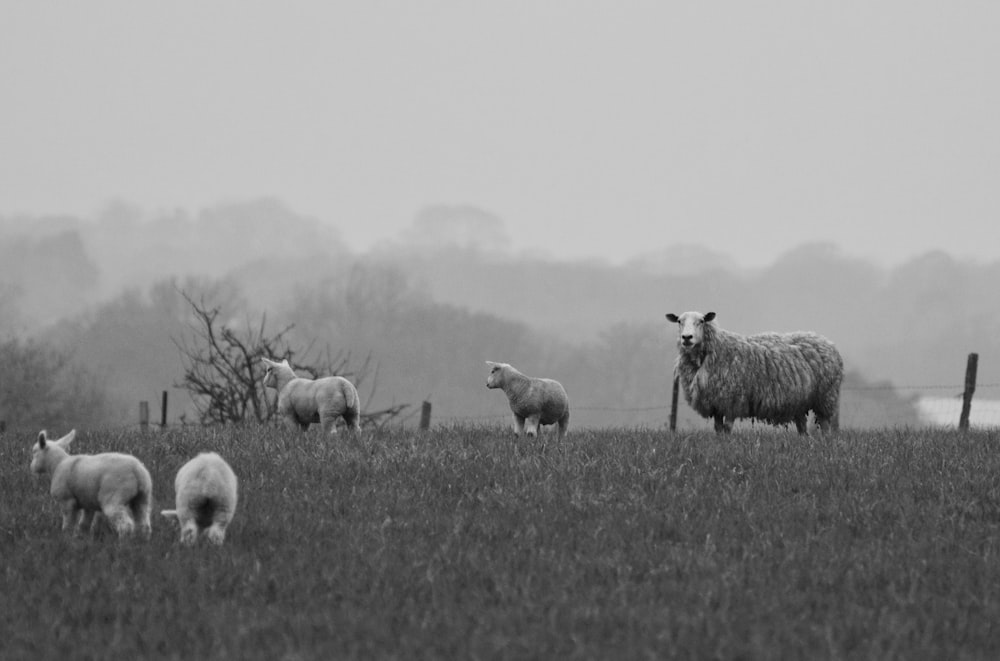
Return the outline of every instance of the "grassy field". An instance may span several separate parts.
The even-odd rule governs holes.
[[[269,429],[183,429],[144,435],[137,432],[81,433],[74,444],[75,452],[126,451],[139,455],[153,474],[157,510],[173,506],[173,474],[199,450],[214,449],[228,459],[241,480],[240,507],[224,547],[180,548],[168,523],[156,516],[152,540],[76,539],[61,534],[59,511],[48,493],[48,480],[28,472],[32,433],[0,436],[0,549],[3,559],[0,659],[265,659],[396,658],[400,659],[707,658],[997,658],[1000,653],[1000,433],[902,430],[842,433],[833,439],[806,438],[767,429],[720,439],[711,434],[675,435],[647,429],[572,432],[562,446],[515,440],[500,427],[455,427],[425,433],[398,430],[330,440]]]

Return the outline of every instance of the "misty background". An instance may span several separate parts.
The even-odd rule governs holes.
[[[560,379],[572,397],[574,426],[665,425],[668,416],[676,328],[663,315],[693,309],[718,312],[718,324],[736,332],[815,330],[834,340],[845,357],[847,375],[841,404],[844,427],[921,425],[914,400],[925,395],[956,397],[961,393],[967,353],[980,353],[978,398],[996,397],[1000,380],[1000,262],[975,264],[934,250],[891,268],[879,267],[827,243],[802,244],[762,268],[739,267],[732,257],[699,244],[677,244],[616,264],[599,260],[557,260],[514,252],[502,218],[472,206],[429,206],[416,213],[410,228],[365,252],[352,250],[341,230],[270,198],[152,216],[123,202],[111,204],[95,218],[0,216],[0,338],[64,356],[60,388],[71,388],[77,410],[34,410],[0,398],[8,425],[136,425],[140,399],[158,405],[161,390],[171,391],[169,423],[197,421],[188,395],[175,387],[183,373],[177,341],[192,337],[192,310],[181,294],[222,307],[227,325],[240,330],[258,324],[262,314],[272,332],[293,323],[293,347],[348,353],[355,368],[369,355],[379,371],[367,374],[359,389],[369,408],[428,400],[434,405],[434,422],[494,423],[508,418],[505,396],[485,388],[486,360],[509,361],[526,373]],[[707,425],[682,403],[680,428],[697,429]],[[13,370],[6,369],[4,382],[17,381]]]
[[[182,363],[176,342],[192,329],[187,295],[223,309],[228,328],[266,321],[274,332],[289,324],[305,362],[327,349],[378,366],[359,388],[371,407],[432,401],[435,421],[494,422],[508,416],[503,395],[485,390],[484,360],[508,361],[528,373],[563,380],[573,400],[573,425],[663,424],[667,417],[675,330],[664,319],[665,312],[716,311],[720,326],[738,332],[814,330],[838,343],[849,368],[842,406],[845,426],[918,424],[916,401],[955,402],[970,351],[980,353],[977,403],[998,399],[998,249],[993,228],[1000,213],[1000,84],[1000,3],[893,0],[853,3],[558,0],[470,3],[451,0],[355,2],[85,2],[0,2],[0,352],[0,422],[26,427],[135,424],[139,400],[156,401],[179,380]],[[190,402],[174,391],[169,419],[192,421]],[[705,427],[682,406],[681,427]]]

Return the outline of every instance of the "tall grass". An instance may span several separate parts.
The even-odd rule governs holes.
[[[453,427],[428,432],[392,431],[330,441],[313,432],[303,436],[270,429],[178,430],[146,435],[130,432],[82,433],[74,444],[76,452],[125,451],[139,455],[153,474],[157,509],[173,506],[173,474],[194,453],[211,448],[226,457],[240,478],[240,506],[223,547],[181,548],[169,522],[157,518],[151,542],[77,539],[60,534],[58,510],[44,480],[28,473],[30,435],[0,439],[0,552],[3,556],[0,658],[324,659],[329,658],[995,658],[1000,652],[1000,438],[996,432],[881,431],[809,439],[767,430],[718,438],[712,434],[674,435],[645,429],[572,432],[561,445],[514,439],[498,427]]]

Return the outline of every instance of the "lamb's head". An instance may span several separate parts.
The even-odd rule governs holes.
[[[286,359],[280,362],[278,362],[265,358],[261,359],[265,366],[265,372],[262,383],[265,388],[277,388],[277,379],[276,370],[279,368],[284,367],[292,370]]]
[[[665,314],[668,321],[678,324],[678,348],[683,351],[688,351],[697,347],[704,341],[704,325],[713,321],[716,315],[714,312],[702,313],[694,311],[689,311],[679,315],[671,313]]]
[[[500,363],[489,361],[485,362],[490,368],[490,372],[487,379],[487,387],[491,389],[499,388],[503,388],[506,381],[507,371],[513,368],[507,363]]]
[[[37,441],[32,448],[32,458],[30,466],[31,471],[35,473],[44,473],[51,470],[53,463],[57,463],[68,454],[67,449],[75,437],[75,429],[56,441],[50,441],[45,430],[40,431]]]

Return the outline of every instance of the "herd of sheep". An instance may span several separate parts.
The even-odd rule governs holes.
[[[746,336],[722,330],[715,322],[715,313],[687,312],[665,316],[678,326],[678,356],[673,369],[689,405],[700,415],[713,420],[716,433],[729,432],[735,419],[752,419],[776,425],[794,423],[799,434],[807,434],[807,416],[811,410],[821,431],[837,431],[839,418],[839,398],[844,362],[832,342],[812,332],[766,333]],[[52,442],[42,430],[32,450],[31,471],[52,476],[50,494],[61,504],[64,530],[95,531],[102,515],[121,538],[137,531],[146,539],[151,535],[152,479],[147,469],[135,456],[119,453],[72,455],[67,451],[76,431]],[[237,478],[229,465],[217,453],[201,453],[180,468],[175,478],[176,507],[160,514],[179,523],[181,543],[192,546],[201,535],[212,544],[222,544],[238,503]],[[265,359],[264,386],[277,390],[277,410],[287,427],[305,430],[312,423],[320,423],[324,433],[336,433],[335,421],[341,417],[351,431],[360,431],[360,402],[354,384],[339,376],[311,379],[298,377],[286,360],[281,362]],[[486,386],[504,391],[513,414],[515,434],[538,435],[541,425],[558,425],[558,439],[563,439],[569,423],[569,401],[565,388],[556,380],[526,376],[509,364],[486,361],[490,369]]]

